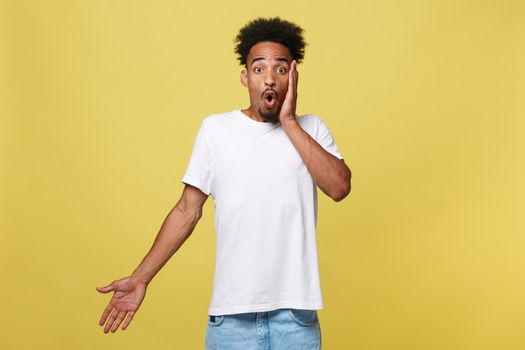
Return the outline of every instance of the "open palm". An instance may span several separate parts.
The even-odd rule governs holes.
[[[114,333],[123,321],[122,330],[126,329],[140,306],[145,296],[147,284],[128,277],[114,281],[110,284],[104,287],[96,288],[100,293],[106,293],[114,291],[112,298],[105,309],[100,319],[99,324],[101,326],[105,324],[104,332],[107,333],[110,331]]]

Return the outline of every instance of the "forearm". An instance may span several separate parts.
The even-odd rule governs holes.
[[[337,202],[347,196],[350,191],[350,184],[351,174],[350,170],[345,163],[328,152],[303,129],[296,120],[290,120],[282,125],[284,130],[302,158],[310,174],[320,189]]]
[[[139,265],[134,271],[132,275],[135,278],[145,283],[149,283],[157,273],[180,247],[191,234],[201,216],[201,211],[189,210],[177,203],[167,216],[164,221],[160,229],[150,250]]]

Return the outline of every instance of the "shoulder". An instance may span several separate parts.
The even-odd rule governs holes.
[[[305,115],[298,116],[297,119],[301,125],[307,126],[317,127],[322,121],[322,117],[317,114],[303,114]]]
[[[304,114],[299,116],[296,118],[300,121],[307,122],[315,122],[321,119],[321,118],[319,115],[315,114]]]
[[[237,118],[234,110],[229,112],[210,114],[206,116],[202,119],[200,128],[205,136],[210,142],[214,140],[219,139],[226,137],[231,137],[232,133],[234,132],[238,117]]]
[[[200,129],[206,134],[214,132],[223,129],[225,125],[227,125],[233,121],[235,116],[233,112],[225,112],[223,113],[218,113],[206,115],[200,122]]]
[[[203,119],[202,124],[208,129],[217,127],[228,123],[234,120],[236,113],[236,111],[227,111],[229,112],[217,113],[208,115]]]
[[[315,138],[315,135],[316,137],[319,126],[319,125],[322,120],[320,116],[316,114],[303,114],[305,115],[298,116],[297,119],[301,127],[313,137]]]

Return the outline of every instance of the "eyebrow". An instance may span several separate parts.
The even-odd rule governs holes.
[[[265,57],[257,57],[253,59],[250,65],[253,65],[254,62],[261,60],[265,60]],[[276,58],[275,61],[282,61],[288,63],[288,60],[284,57],[278,57],[280,58]]]

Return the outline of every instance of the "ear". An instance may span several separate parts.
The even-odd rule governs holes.
[[[247,79],[248,81],[247,73],[246,69],[243,69],[240,74],[240,78],[241,84],[245,87],[247,87],[248,84]]]

